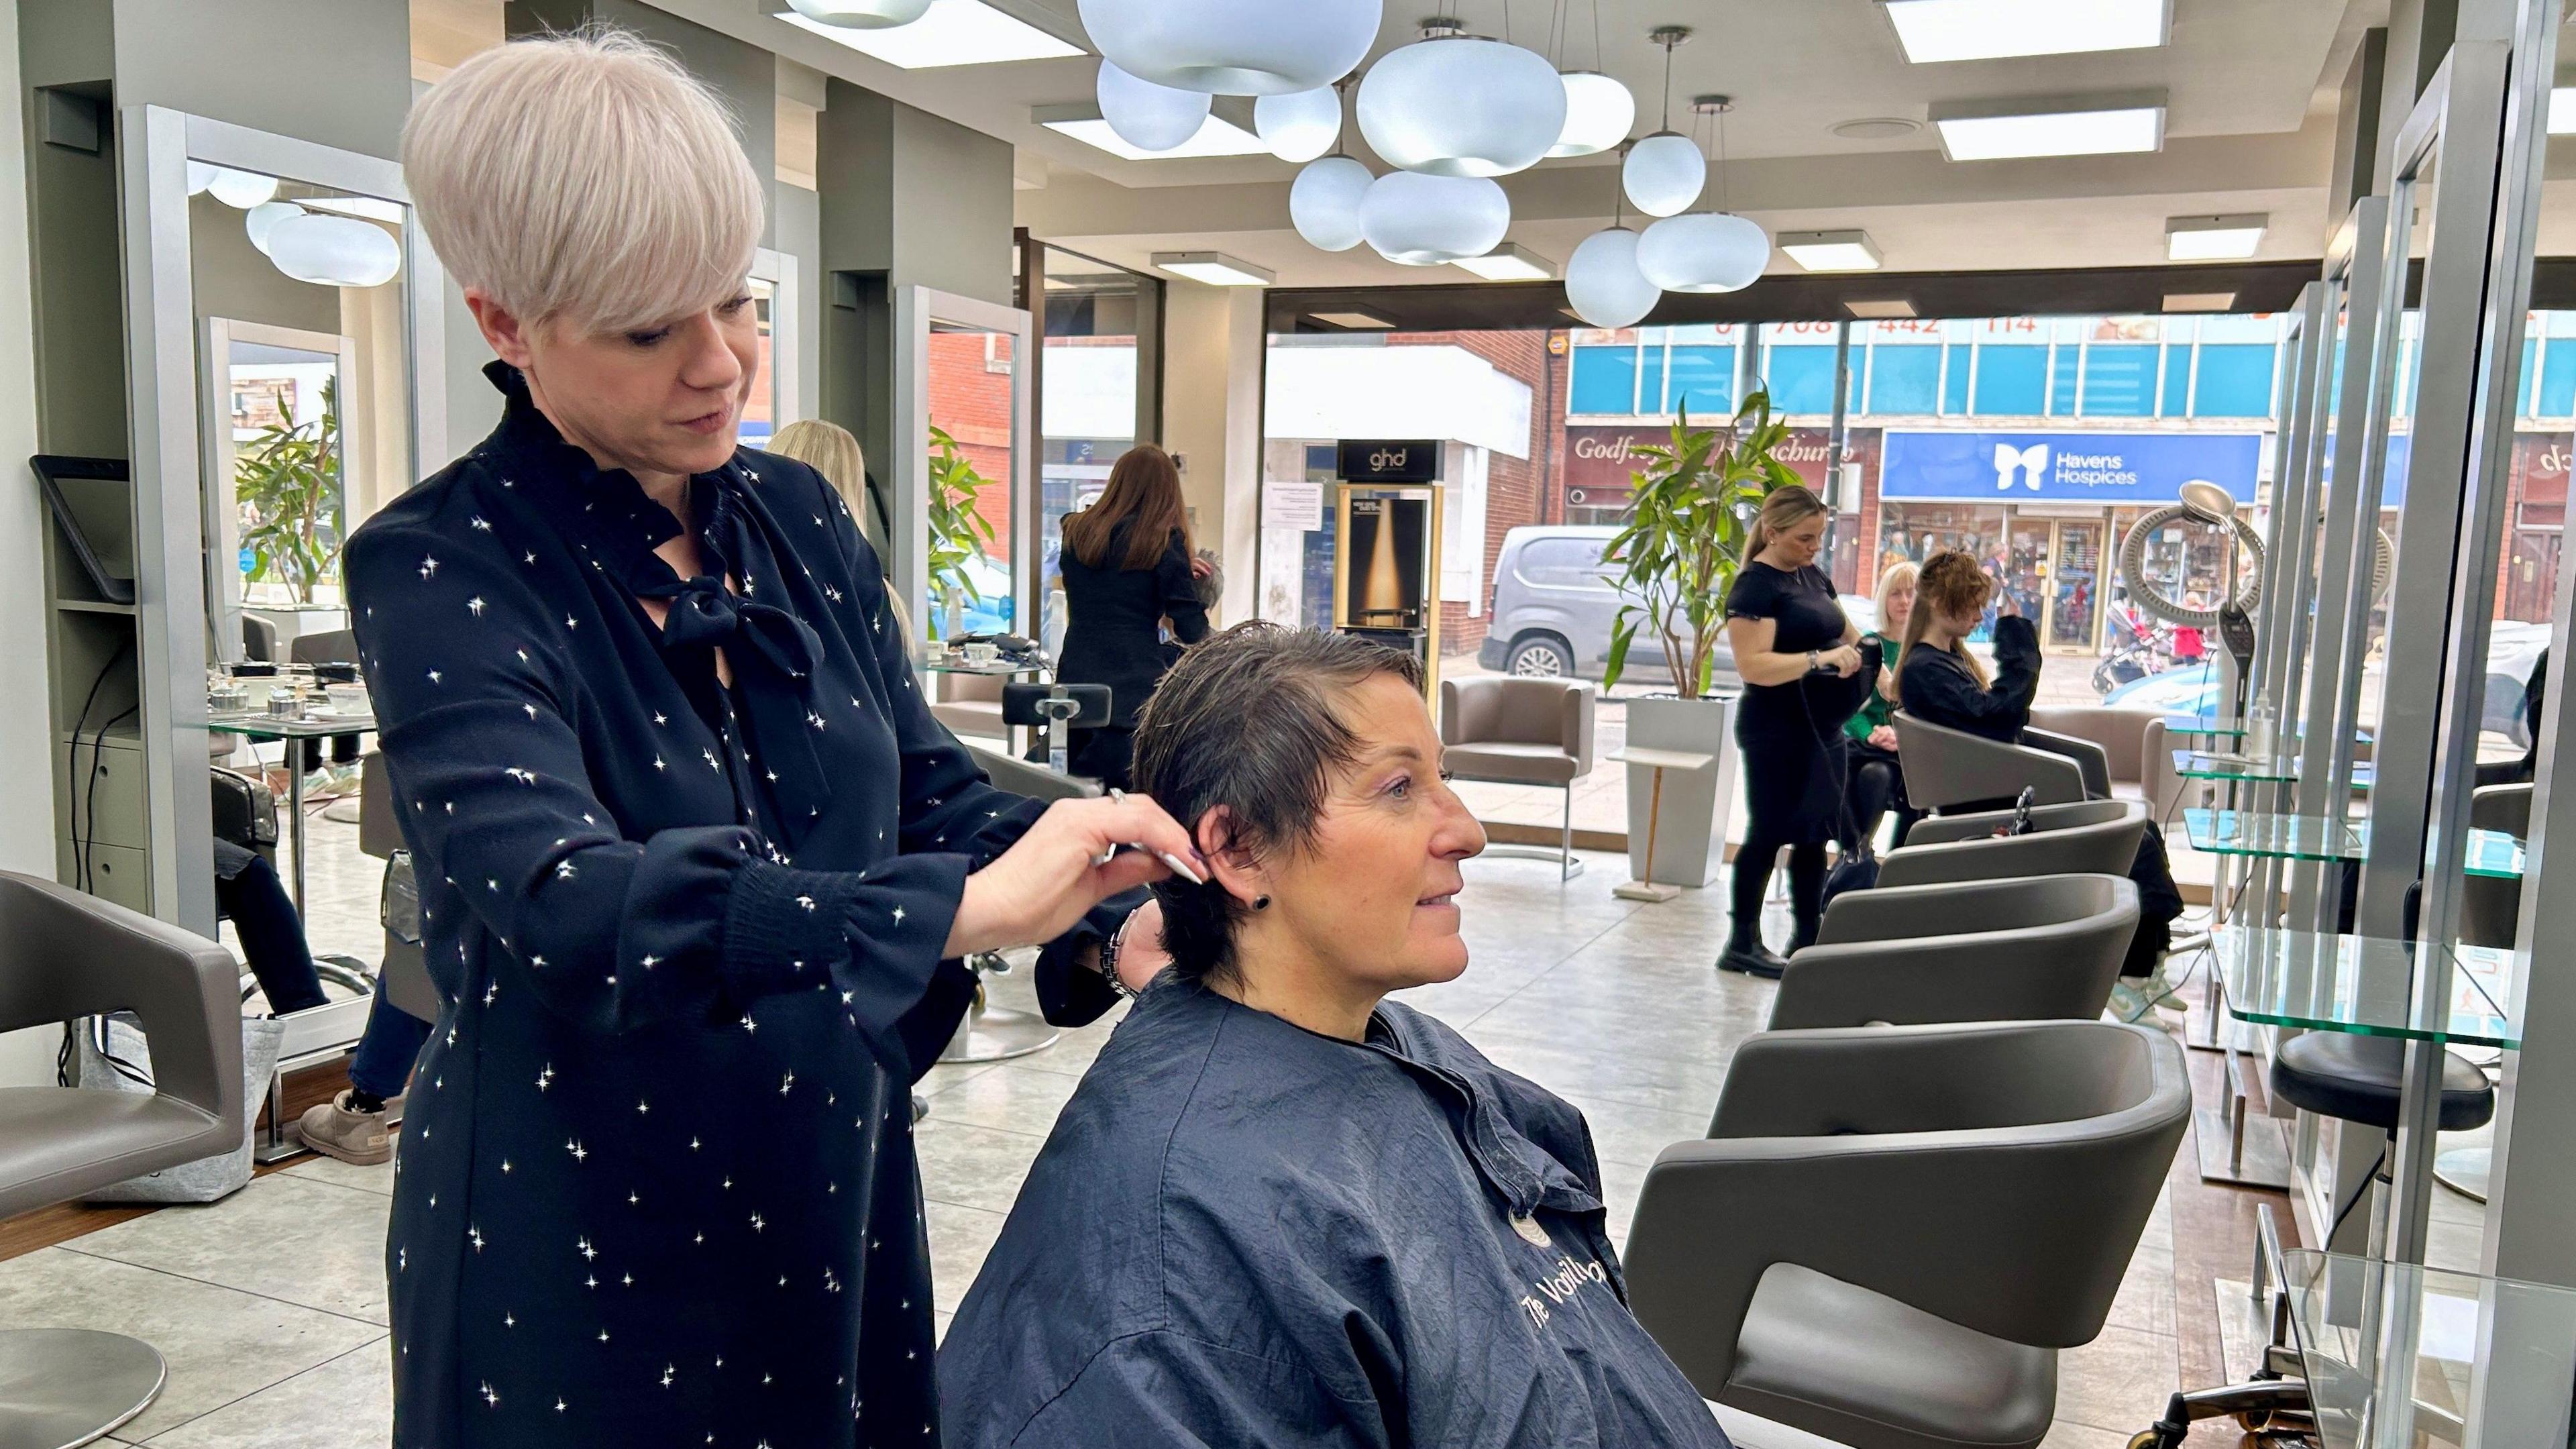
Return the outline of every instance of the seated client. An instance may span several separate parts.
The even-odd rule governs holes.
[[[1458,977],[1468,964],[1456,898],[1484,833],[1442,778],[1439,742],[1410,657],[1343,635],[1245,624],[1195,648],[1165,677],[1139,722],[1134,777],[1195,834],[1213,869],[1207,885],[1159,885],[1172,966],[1144,991],[1070,1101],[947,1335],[938,1366],[947,1444],[959,1445],[1560,1446],[1726,1446],[1709,1408],[1629,1312],[1586,1121],[1571,1105],[1491,1064],[1453,1030],[1385,994]]]

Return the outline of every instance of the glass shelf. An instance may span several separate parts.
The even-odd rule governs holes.
[[[2316,1413],[2318,1441],[2327,1449],[2379,1449],[2388,1445],[2458,1445],[2484,1449],[2568,1444],[2570,1385],[2576,1382],[2576,1290],[2301,1249],[2282,1254],[2281,1270],[2292,1330]],[[2404,1397],[2380,1392],[2382,1384],[2401,1384]]]
[[[2366,838],[2350,821],[2275,813],[2193,808],[2184,811],[2185,834],[2193,848],[2211,854],[2317,861],[2358,861],[2364,853]]]
[[[2301,777],[2297,757],[2288,755],[2258,760],[2227,752],[2176,748],[2172,753],[2174,771],[2179,778],[2244,783],[2294,783]],[[2374,780],[2372,767],[2367,761],[2353,765],[2351,785],[2355,791],[2367,791]]]
[[[2450,986],[2447,1001],[2433,1002],[2421,988],[2413,944],[2390,939],[2232,926],[2214,933],[2212,947],[2229,1013],[2242,1020],[2286,1027],[2515,1049],[2519,1031],[2499,1003],[2511,999],[2511,982],[2525,959],[2521,953],[2486,947],[2448,947]]]

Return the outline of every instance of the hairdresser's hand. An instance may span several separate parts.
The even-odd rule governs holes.
[[[1851,645],[1843,645],[1819,652],[1818,661],[1821,665],[1831,667],[1838,677],[1850,678],[1863,667],[1862,657],[1858,649]]]
[[[1119,798],[1058,801],[1002,856],[968,877],[944,952],[950,958],[1052,941],[1107,897],[1170,876],[1155,851],[1204,869],[1188,833],[1153,801],[1140,795]],[[1104,866],[1093,863],[1116,846],[1131,843],[1148,848],[1114,854]]]
[[[1129,917],[1120,939],[1118,957],[1118,975],[1129,990],[1141,992],[1174,960],[1165,948],[1163,934],[1163,911],[1160,899],[1150,899]]]
[[[1194,579],[1206,579],[1215,573],[1215,564],[1211,559],[1193,556],[1190,562],[1190,571]]]

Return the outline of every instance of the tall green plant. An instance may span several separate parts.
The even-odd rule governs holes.
[[[281,400],[281,419],[261,432],[237,458],[235,477],[236,497],[249,514],[241,541],[252,553],[254,579],[285,584],[296,603],[312,603],[317,585],[335,577],[342,544],[342,450],[335,380],[324,382],[321,417],[310,423],[298,423],[291,401]]]
[[[1708,693],[1715,649],[1724,627],[1724,600],[1742,565],[1756,510],[1771,492],[1798,479],[1777,454],[1789,430],[1772,416],[1768,393],[1758,390],[1747,396],[1730,429],[1693,429],[1685,412],[1673,427],[1670,446],[1641,448],[1629,521],[1605,550],[1605,562],[1619,566],[1614,581],[1628,599],[1616,617],[1603,687],[1616,686],[1641,628],[1658,638],[1678,696],[1694,700]]]
[[[978,474],[954,437],[934,424],[929,430],[933,448],[929,469],[928,528],[928,577],[932,595],[930,613],[933,622],[942,616],[941,604],[951,588],[981,601],[966,565],[986,557],[985,544],[994,537],[991,525],[976,509],[977,498],[988,481]]]

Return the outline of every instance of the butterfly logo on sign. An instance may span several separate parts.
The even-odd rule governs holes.
[[[2018,471],[2028,491],[2041,490],[2043,473],[2049,468],[2050,452],[2048,445],[2043,443],[2019,450],[2008,444],[1995,444],[1994,457],[1998,491],[2009,491]]]

